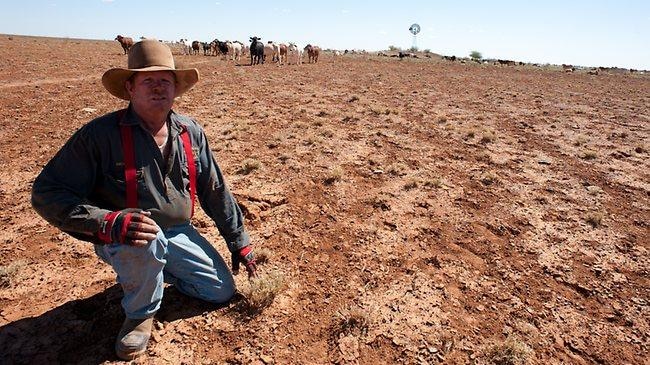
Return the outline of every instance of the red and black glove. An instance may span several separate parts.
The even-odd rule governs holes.
[[[239,269],[240,263],[245,265],[249,277],[255,277],[257,268],[254,254],[252,250],[252,246],[249,245],[240,249],[239,251],[231,253],[232,270],[235,275],[239,274]]]
[[[100,241],[106,244],[117,243],[140,246],[155,237],[155,233],[158,230],[154,221],[150,219],[148,214],[139,209],[130,209],[132,208],[107,213],[104,217],[97,235]]]

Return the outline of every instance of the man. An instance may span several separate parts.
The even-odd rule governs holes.
[[[203,130],[195,121],[172,110],[174,99],[192,88],[199,80],[198,69],[175,69],[173,57],[169,48],[156,40],[144,40],[133,45],[128,56],[128,68],[114,68],[103,74],[102,83],[112,95],[130,102],[128,108],[99,117],[80,128],[45,167],[33,184],[32,204],[36,211],[50,223],[76,238],[94,243],[97,255],[112,266],[124,292],[122,303],[126,317],[116,342],[116,353],[121,359],[130,360],[144,352],[149,339],[154,315],[160,306],[164,282],[174,284],[182,293],[215,303],[227,302],[235,292],[234,280],[223,259],[211,244],[196,231],[190,222],[196,200],[213,220],[231,252],[233,273],[237,274],[240,262],[244,264],[250,277],[255,275],[256,265],[240,209],[225,184],[221,171],[212,154]]]

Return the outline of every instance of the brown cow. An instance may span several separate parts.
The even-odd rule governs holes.
[[[124,54],[127,54],[128,51],[134,43],[133,39],[129,37],[124,37],[121,35],[116,35],[118,36],[114,39],[120,43],[124,51]]]
[[[320,51],[320,48],[317,46],[313,46],[309,44],[303,49],[307,52],[308,56],[308,62],[311,63],[317,63]]]
[[[573,65],[567,64],[562,64],[563,71],[566,72],[571,72],[575,71],[575,67]]]
[[[279,46],[279,63],[282,64],[284,59],[284,63],[287,63],[288,48],[286,44],[282,43]]]

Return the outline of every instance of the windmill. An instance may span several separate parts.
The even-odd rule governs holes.
[[[413,41],[412,50],[416,50],[417,48],[417,35],[420,31],[421,29],[420,27],[416,22],[409,27],[409,31],[413,34]]]

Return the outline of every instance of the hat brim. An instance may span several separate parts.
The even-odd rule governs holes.
[[[176,84],[175,97],[178,97],[193,87],[199,80],[199,73],[197,69],[174,69],[163,66],[152,66],[138,69],[132,69],[116,68],[110,69],[103,74],[102,79],[103,86],[113,95],[121,99],[129,101],[130,96],[125,86],[125,82],[137,72],[166,71],[170,71],[174,73],[176,77]]]

